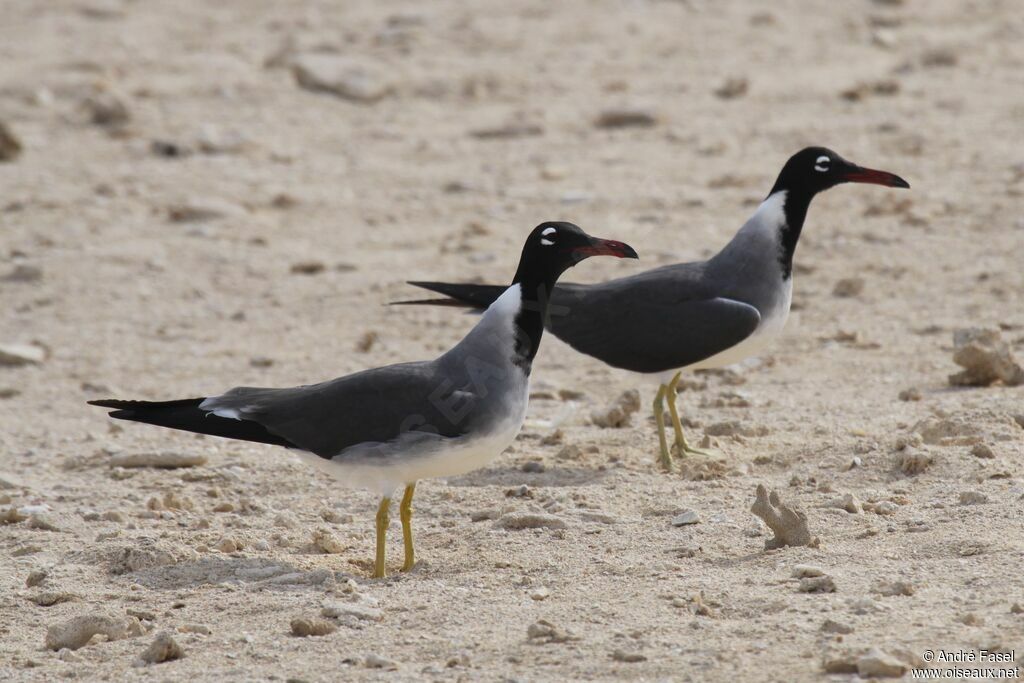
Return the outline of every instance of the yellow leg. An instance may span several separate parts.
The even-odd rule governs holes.
[[[677,387],[681,377],[681,371],[678,371],[667,386],[667,395],[670,414],[675,435],[675,447],[677,454],[682,455],[688,454],[709,455],[709,453],[700,449],[691,447],[687,442],[683,433],[676,403],[677,395]]]
[[[415,482],[406,486],[404,495],[400,508],[400,516],[402,524],[405,556],[402,571],[410,571],[415,564],[414,551],[413,536],[411,524],[412,514],[412,501],[416,486]]]
[[[660,446],[660,455],[659,462],[665,471],[671,471],[672,467],[672,462],[670,453],[667,444],[664,421],[664,400],[667,390],[667,386],[662,383],[659,388],[653,403],[653,410],[657,426]]]
[[[391,501],[389,497],[382,497],[376,517],[376,554],[373,578],[382,578],[386,577],[385,562],[386,534],[389,523],[389,509]]]

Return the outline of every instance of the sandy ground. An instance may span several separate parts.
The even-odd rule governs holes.
[[[730,2],[246,2],[57,0],[4,3],[0,34],[0,118],[21,141],[21,155],[0,165],[0,344],[35,343],[49,350],[42,364],[0,369],[0,510],[28,508],[38,517],[0,526],[0,678],[7,680],[778,680],[848,679],[862,652],[879,647],[897,673],[927,650],[1015,649],[1015,665],[1024,655],[1022,496],[1024,492],[1024,389],[951,389],[952,331],[967,326],[995,327],[1023,355],[1024,16],[1014,1]],[[637,247],[641,262],[592,259],[570,273],[589,282],[710,254],[729,239],[769,187],[785,158],[805,144],[826,144],[853,161],[900,173],[914,190],[843,186],[814,201],[796,258],[794,310],[782,341],[734,372],[691,376],[679,402],[697,440],[709,432],[722,459],[667,476],[655,468],[656,438],[645,408],[619,430],[594,427],[589,416],[632,387],[649,403],[653,388],[546,338],[535,366],[528,421],[516,443],[485,470],[419,485],[415,523],[420,564],[409,574],[371,581],[373,494],[343,489],[283,450],[111,422],[84,401],[109,396],[157,399],[212,394],[238,384],[287,387],[392,362],[430,357],[459,339],[474,320],[447,309],[388,308],[383,304],[415,294],[406,278],[508,280],[525,233],[543,219],[565,219]],[[748,511],[761,482],[806,512],[820,546],[764,551],[768,531]],[[356,102],[297,84],[293,64],[354,59],[364,71]],[[81,615],[108,616],[130,636],[57,652],[44,647],[47,629]],[[205,465],[173,470],[112,468],[110,458],[156,451],[206,457]],[[185,657],[146,667],[133,666],[158,632],[171,632]],[[594,124],[601,111],[623,107],[655,116],[655,126],[607,129]],[[493,518],[531,512],[554,515],[564,528],[505,530]],[[320,638],[292,636],[291,620],[318,617],[325,606],[336,631]],[[835,592],[802,593],[793,573],[808,564],[832,578]],[[401,562],[397,519],[388,540],[392,570]],[[846,493],[860,500],[860,513],[829,507]],[[670,521],[686,508],[701,522],[676,528]]]

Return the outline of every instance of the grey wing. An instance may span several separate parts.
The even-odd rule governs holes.
[[[676,291],[669,285],[649,279],[637,279],[629,282],[618,281],[592,286],[570,286],[561,291],[557,288],[552,300],[553,313],[547,325],[551,332],[577,350],[615,367],[643,373],[655,373],[688,366],[715,355],[737,344],[752,334],[762,319],[756,308],[743,302],[721,297],[707,297],[696,287],[683,287]]]
[[[402,364],[373,369],[318,384],[285,389],[239,387],[205,401],[200,407],[222,417],[252,421],[301,448],[326,458],[334,457],[347,448],[358,444],[390,442],[409,432],[455,437],[464,434],[468,426],[465,416],[471,414],[476,397],[472,392],[456,386],[438,371],[434,362]]]

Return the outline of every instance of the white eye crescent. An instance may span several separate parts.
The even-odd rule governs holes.
[[[557,232],[557,229],[553,227],[549,227],[541,232],[542,238],[540,243],[545,246],[550,246],[554,244],[553,240],[545,239],[545,237],[553,235]]]
[[[831,160],[828,156],[822,155],[817,158],[815,162],[815,170],[819,172],[828,172]]]
[[[543,238],[540,241],[541,244],[545,246],[550,246],[554,244],[554,242],[550,240]]]

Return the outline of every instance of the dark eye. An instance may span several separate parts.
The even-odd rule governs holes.
[[[826,172],[829,170],[831,161],[830,157],[823,155],[817,158],[815,162],[815,170],[819,172]]]
[[[556,228],[552,227],[547,227],[541,234],[541,238],[540,243],[545,246],[550,246],[554,244],[554,238],[557,232]]]

